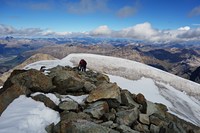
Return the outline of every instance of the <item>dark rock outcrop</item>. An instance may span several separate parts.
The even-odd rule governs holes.
[[[194,70],[191,74],[190,76],[190,80],[194,81],[195,82],[200,83],[200,66]]]
[[[3,89],[5,89],[13,85],[13,84],[17,84],[25,87],[33,92],[51,92],[54,87],[53,87],[52,83],[51,78],[48,77],[44,75],[44,74],[37,70],[32,69],[27,71],[25,70],[14,70],[11,74],[11,75],[5,83],[3,87]]]
[[[42,94],[38,94],[38,95],[32,97],[32,99],[36,100],[34,101],[39,101],[44,103],[46,107],[48,107],[54,110],[59,111],[59,109],[57,105],[49,98],[46,96]]]

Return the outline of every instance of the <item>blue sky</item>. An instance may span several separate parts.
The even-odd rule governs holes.
[[[4,27],[4,31],[6,31],[5,27],[19,31],[29,28],[40,30],[45,30],[49,32],[87,32],[92,31],[96,29],[100,26],[107,26],[103,28],[105,28],[114,31],[118,31],[141,24],[148,23],[152,29],[157,30],[174,30],[183,27],[187,26],[191,29],[195,29],[199,27],[200,23],[200,0],[0,0],[0,21],[1,27]],[[1,35],[5,33],[0,33]]]

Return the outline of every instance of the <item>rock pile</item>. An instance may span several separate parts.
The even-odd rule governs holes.
[[[76,68],[56,66],[58,67],[50,69],[50,73],[46,75],[36,70],[15,70],[8,79],[0,91],[0,115],[12,101],[20,95],[25,95],[33,98],[34,100],[43,102],[47,107],[60,112],[61,121],[56,125],[53,123],[45,128],[48,133],[140,133],[138,132],[147,133],[196,133],[200,131],[199,127],[194,126],[190,123],[184,121],[167,112],[167,109],[165,105],[153,103],[146,100],[143,94],[132,94],[127,90],[121,88],[115,83],[110,83],[108,76],[98,73],[92,71],[80,72]],[[53,93],[60,99],[64,95],[82,95],[88,94],[83,103],[78,103],[72,100],[60,100],[59,104],[56,104],[50,99],[41,93],[35,96],[30,96],[34,92]]]

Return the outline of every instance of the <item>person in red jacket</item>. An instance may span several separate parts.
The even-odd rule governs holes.
[[[86,67],[87,63],[84,59],[81,59],[79,63],[79,69],[80,71],[84,71],[85,72],[86,71]]]

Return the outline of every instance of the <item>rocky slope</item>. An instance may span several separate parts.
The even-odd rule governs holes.
[[[0,86],[4,85],[3,84],[7,79],[10,75],[13,70],[18,69],[23,69],[26,65],[42,60],[53,60],[57,59],[53,57],[53,56],[45,54],[37,53],[39,54],[36,54],[32,56],[26,60],[21,64],[17,66],[16,66],[12,69],[4,73],[0,76]]]
[[[108,77],[100,73],[94,72],[89,70],[85,72],[78,71],[77,68],[65,67],[58,66],[48,70],[48,75],[45,75],[37,70],[14,70],[11,75],[5,83],[2,89],[0,89],[0,115],[13,100],[21,95],[25,95],[32,98],[37,101],[43,102],[46,106],[60,113],[61,121],[57,124],[53,123],[46,127],[46,131],[49,133],[61,133],[65,132],[76,133],[86,132],[107,133],[137,133],[141,132],[148,133],[196,133],[200,132],[200,128],[190,123],[184,121],[167,112],[166,106],[161,104],[157,104],[147,101],[143,94],[131,94],[129,91],[119,87],[116,83],[111,83]],[[81,103],[77,102],[66,96],[67,94],[76,95],[89,95]],[[45,93],[52,93],[61,101],[57,104],[45,95]],[[41,92],[36,95],[31,95],[36,92]]]

